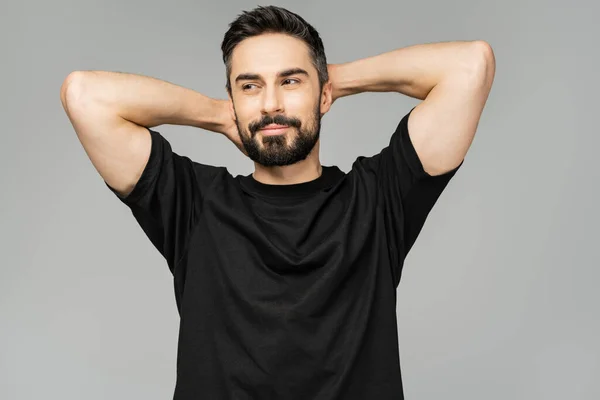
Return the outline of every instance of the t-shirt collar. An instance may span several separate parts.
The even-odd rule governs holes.
[[[320,176],[313,180],[296,184],[267,184],[257,181],[252,174],[240,177],[240,181],[245,188],[257,194],[261,195],[283,197],[292,197],[313,194],[336,184],[344,174],[337,166],[326,166],[322,165],[322,172]]]

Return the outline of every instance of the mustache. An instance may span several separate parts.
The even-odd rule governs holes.
[[[285,125],[292,127],[299,128],[301,127],[301,122],[298,118],[288,117],[279,114],[274,116],[267,116],[263,117],[260,121],[254,122],[249,124],[249,129],[252,134],[256,133],[260,129],[261,129],[270,124]]]

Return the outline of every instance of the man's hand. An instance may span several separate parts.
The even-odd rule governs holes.
[[[241,141],[239,133],[236,122],[231,116],[229,110],[229,100],[218,100],[220,108],[221,108],[220,113],[222,117],[222,121],[217,132],[221,133],[229,139],[243,154],[247,156],[246,152]]]
[[[337,79],[337,64],[327,64],[329,79],[332,85],[332,105],[335,101],[335,100],[342,96],[340,96],[340,94]]]

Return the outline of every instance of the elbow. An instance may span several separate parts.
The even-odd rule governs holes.
[[[477,40],[472,42],[473,46],[471,64],[474,70],[480,73],[483,71],[486,77],[493,79],[495,72],[495,57],[494,52],[490,44],[485,41],[481,40]]]
[[[60,91],[60,98],[64,108],[68,112],[68,106],[72,106],[79,102],[81,98],[82,79],[85,74],[85,71],[73,71],[65,78],[61,86]]]
[[[462,78],[481,80],[484,76],[493,78],[495,70],[495,57],[491,46],[486,42],[482,40],[476,40],[463,43],[460,56],[456,57],[456,63],[452,69],[448,70],[444,77],[453,78],[459,76]]]
[[[69,96],[68,95],[74,82],[75,82],[79,74],[79,71],[75,71],[70,73],[69,74],[65,79],[64,79],[60,88],[60,98],[64,108],[66,108],[67,100]]]
[[[479,82],[491,86],[495,73],[495,58],[492,48],[487,42],[480,40],[468,42],[463,58],[460,59],[459,64],[452,74],[455,77],[460,75],[460,79],[467,79],[471,82]]]

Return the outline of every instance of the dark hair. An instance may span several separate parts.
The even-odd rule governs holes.
[[[283,8],[275,6],[259,6],[251,11],[243,11],[233,22],[229,24],[229,28],[224,37],[221,47],[226,68],[227,81],[226,86],[227,90],[231,95],[231,85],[230,80],[232,52],[237,45],[245,39],[267,33],[283,33],[302,40],[307,44],[313,65],[318,70],[320,89],[328,79],[327,63],[323,43],[317,31],[311,25],[298,15]]]

